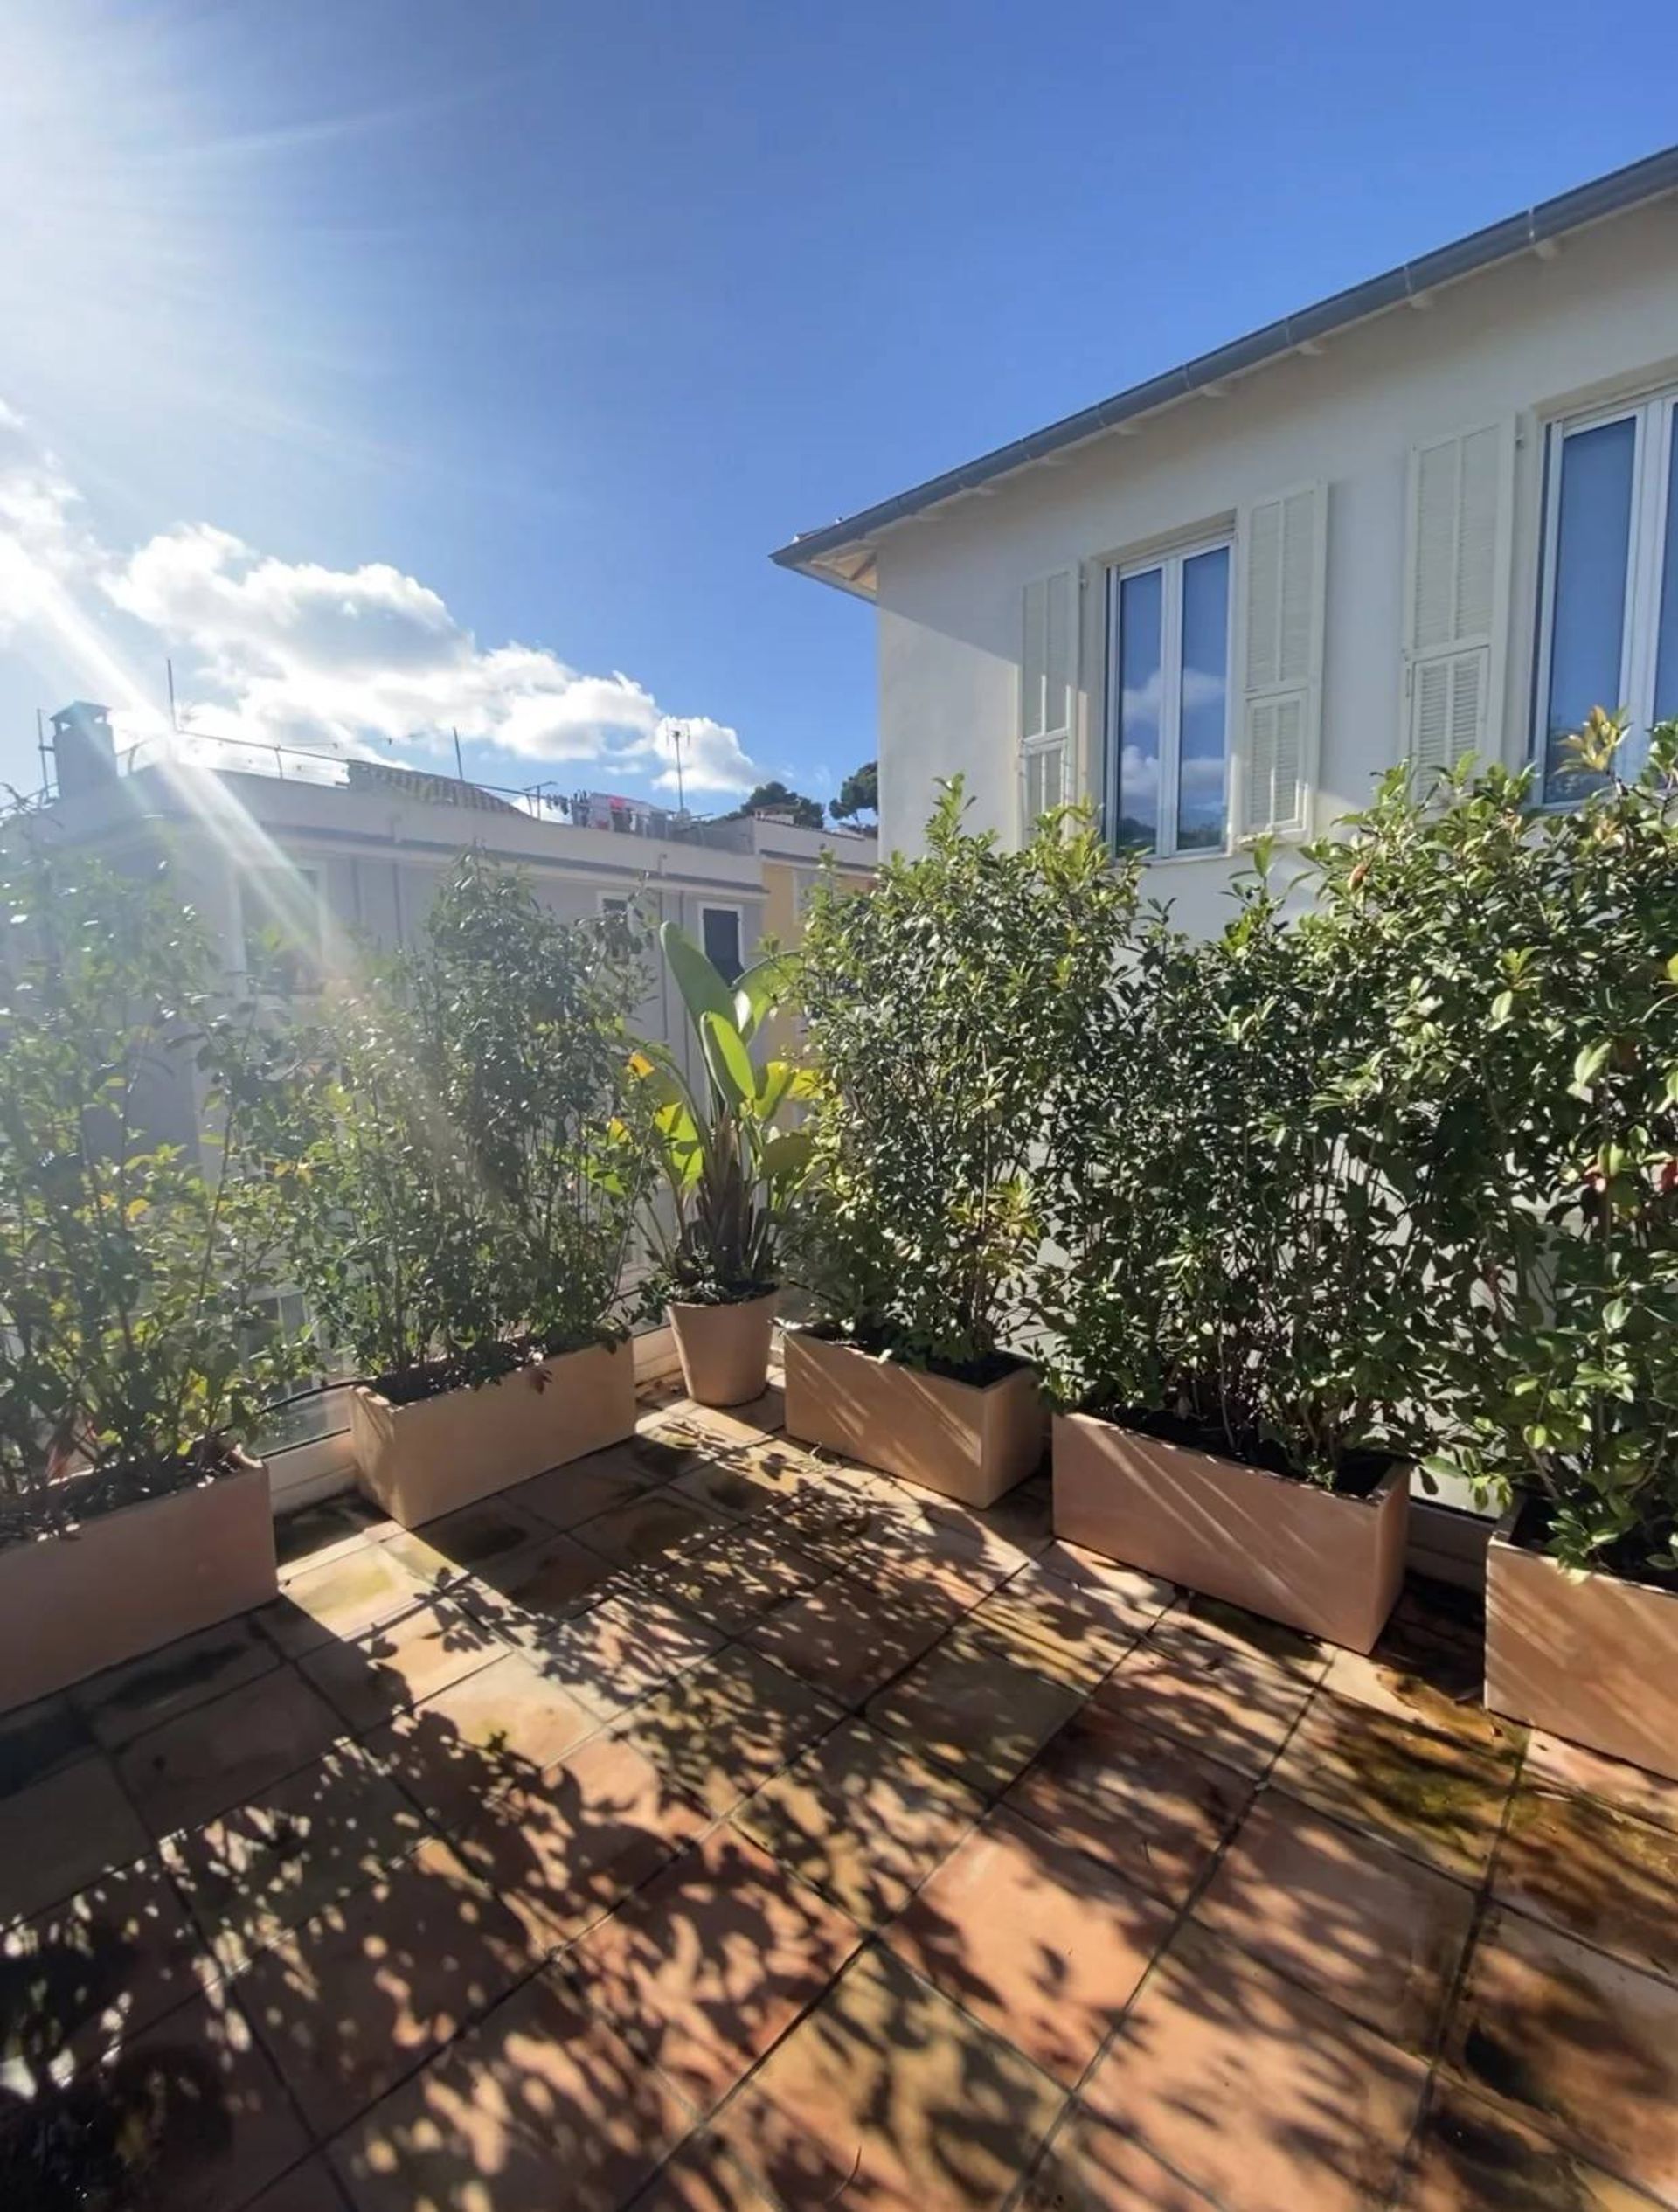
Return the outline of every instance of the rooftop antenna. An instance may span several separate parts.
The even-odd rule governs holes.
[[[464,772],[461,748],[457,728],[452,725],[452,734],[457,769],[457,778],[463,784],[466,780]]]
[[[678,813],[686,815],[683,763],[683,747],[685,741],[685,732],[683,725],[677,723],[672,725],[672,739],[678,793]]]
[[[172,658],[166,657],[166,671],[170,720],[172,732],[178,736],[179,729]]]
[[[49,749],[45,732],[45,721],[43,711],[38,705],[36,711],[38,738],[38,752],[40,763],[41,789],[44,795],[47,794],[52,780],[52,770],[49,765]]]

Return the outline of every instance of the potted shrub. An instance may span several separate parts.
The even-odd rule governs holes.
[[[1020,851],[965,829],[960,780],[944,789],[920,858],[889,860],[866,897],[819,887],[808,919],[800,976],[815,1088],[809,1119],[815,1160],[799,1232],[805,1274],[816,1311],[813,1325],[786,1332],[787,1431],[978,1506],[988,1504],[1039,1465],[1044,1421],[1037,1372],[1018,1349],[1025,1290],[1042,1239],[1041,1148],[1078,1039],[1107,995],[1134,909],[1134,867],[1117,870],[1086,819],[1070,811],[1045,819]]]
[[[319,1121],[294,1228],[296,1272],[331,1342],[350,1357],[361,1378],[351,1398],[352,1432],[362,1485],[394,1518],[411,1526],[631,1434],[635,1422],[633,1360],[620,1314],[643,1152],[627,1063],[626,1014],[641,989],[634,936],[619,923],[563,922],[539,904],[524,877],[467,854],[439,893],[420,945],[334,1005],[320,1043]]]
[[[664,1313],[673,1331],[687,1393],[701,1404],[723,1407],[748,1403],[766,1388],[773,1328],[780,1284],[780,1241],[787,1210],[806,1172],[811,1147],[804,1133],[775,1127],[784,1106],[807,1087],[787,1062],[754,1066],[749,1046],[784,988],[789,964],[773,956],[745,971],[732,988],[699,947],[674,923],[663,924],[660,940],[699,1047],[704,1078],[690,1085],[674,1055],[662,1044],[643,1044],[631,1064],[652,1099],[651,1141],[663,1181],[663,1203],[648,1207],[648,1225],[656,1262],[647,1292],[648,1307]]]
[[[247,1454],[265,1399],[305,1370],[305,1350],[280,1339],[267,1290],[275,1279],[276,1202],[294,1167],[284,1040],[270,1034],[256,1008],[222,1003],[208,940],[163,879],[119,877],[82,856],[42,853],[16,820],[0,875],[0,1709],[10,1709],[273,1598],[277,1584],[267,1469]]]
[[[1332,895],[1363,916],[1365,942],[1406,940],[1425,988],[1390,978],[1383,1013],[1384,1080],[1438,1102],[1429,1240],[1445,1298],[1428,1377],[1440,1434],[1423,1465],[1429,1475],[1460,1474],[1508,1508],[1487,1555],[1486,1698],[1496,1710],[1678,1779],[1678,725],[1655,730],[1640,771],[1626,770],[1620,725],[1598,714],[1576,745],[1575,806],[1535,815],[1526,775],[1459,776],[1442,806],[1390,788],[1336,859]]]
[[[1189,939],[1157,913],[1078,1048],[1078,1077],[1063,1087],[1049,1148],[1057,1264],[1046,1272],[1042,1314],[1052,1336],[1054,1527],[1065,1539],[1360,1651],[1373,1645],[1397,1595],[1406,1543],[1410,1325],[1424,1290],[1424,1255],[1408,1235],[1403,1196],[1373,1159],[1367,1125],[1382,1106],[1344,1079],[1361,1062],[1368,1030],[1361,993],[1320,919],[1287,924],[1261,846],[1228,929],[1209,942]]]

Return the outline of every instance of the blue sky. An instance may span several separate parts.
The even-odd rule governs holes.
[[[1600,38],[1560,6],[1099,5],[791,1],[581,7],[551,0],[287,0],[286,6],[8,0],[0,74],[0,781],[34,781],[34,710],[75,692],[113,699],[132,733],[161,712],[167,651],[198,728],[370,745],[426,761],[459,724],[473,772],[499,782],[647,790],[669,772],[669,717],[690,719],[704,804],[753,768],[825,794],[874,749],[874,640],[866,607],[769,565],[772,546],[1333,289],[1668,142],[1675,131],[1678,13],[1632,0]]]

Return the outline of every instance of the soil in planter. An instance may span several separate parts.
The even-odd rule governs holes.
[[[1678,1523],[1669,1521],[1635,1529],[1591,1556],[1591,1569],[1624,1581],[1678,1594],[1678,1568],[1668,1564],[1678,1529]],[[1511,1541],[1525,1551],[1550,1555],[1554,1509],[1542,1496],[1527,1498],[1511,1531]]]
[[[371,1378],[371,1387],[393,1405],[413,1404],[464,1388],[481,1388],[544,1361],[611,1340],[593,1335],[570,1340],[541,1341],[531,1338],[511,1340],[473,1349],[472,1352],[439,1358]]]
[[[223,1439],[210,1439],[190,1453],[166,1460],[115,1462],[45,1483],[25,1496],[0,1499],[0,1551],[142,1501],[163,1498],[234,1474],[246,1464]]]
[[[1280,1446],[1264,1441],[1248,1449],[1233,1448],[1224,1429],[1158,1409],[1092,1406],[1082,1409],[1094,1417],[1163,1441],[1348,1497],[1365,1498],[1372,1494],[1395,1462],[1392,1453],[1364,1450],[1349,1453],[1342,1461],[1331,1483],[1321,1482],[1293,1467]]]
[[[808,1333],[823,1342],[844,1345],[877,1358],[890,1360],[912,1370],[983,1389],[1031,1363],[1018,1356],[998,1349],[977,1361],[963,1363],[907,1354],[888,1331],[863,1329],[848,1334],[833,1326],[812,1327]]]

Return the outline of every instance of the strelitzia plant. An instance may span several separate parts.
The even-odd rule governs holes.
[[[643,1042],[630,1064],[653,1096],[653,1145],[669,1204],[648,1208],[648,1237],[658,1263],[648,1301],[727,1306],[764,1297],[780,1286],[782,1234],[789,1211],[809,1172],[812,1147],[805,1132],[777,1126],[790,1102],[808,1095],[808,1076],[783,1058],[754,1064],[752,1044],[788,991],[794,967],[790,955],[773,954],[745,971],[732,987],[697,944],[676,924],[666,921],[660,933],[662,949],[700,1048],[704,1078],[692,1083],[667,1045]]]

